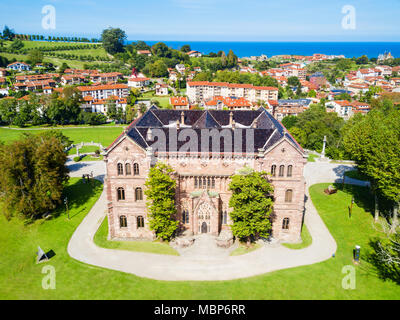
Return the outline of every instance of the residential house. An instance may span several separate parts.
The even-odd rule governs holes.
[[[7,69],[11,70],[20,71],[29,71],[31,70],[31,66],[23,62],[16,62],[9,64],[7,67]]]
[[[129,86],[124,84],[113,84],[109,85],[102,85],[84,86],[80,86],[76,88],[82,93],[82,97],[90,96],[95,99],[107,99],[112,96],[116,96],[119,98],[124,98],[128,97],[129,93]]]
[[[200,52],[193,50],[186,53],[190,56],[188,57],[201,57],[202,55]]]
[[[167,84],[157,83],[155,86],[155,94],[160,96],[164,96],[168,95],[168,86]]]
[[[184,109],[188,110],[189,108],[189,102],[187,97],[170,97],[169,102],[170,105],[175,109]]]

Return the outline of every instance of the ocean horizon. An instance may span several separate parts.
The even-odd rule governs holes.
[[[231,48],[239,58],[254,56],[259,56],[263,54],[269,57],[277,55],[302,55],[309,56],[315,53],[330,55],[343,55],[347,58],[351,58],[366,55],[370,58],[377,58],[381,53],[390,52],[395,57],[400,57],[400,42],[306,42],[300,41],[296,42],[282,41],[269,42],[221,41],[150,41],[142,40],[148,44],[152,45],[158,42],[162,42],[174,49],[179,49],[186,44],[190,45],[191,49],[201,52],[203,54],[208,54],[212,52],[216,53],[221,50],[227,53]],[[128,40],[128,44],[140,40]]]

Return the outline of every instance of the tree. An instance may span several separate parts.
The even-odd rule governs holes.
[[[161,57],[167,57],[169,50],[168,46],[164,43],[162,42],[158,42],[152,46],[152,51],[154,54],[155,55]]]
[[[228,68],[232,68],[238,65],[237,64],[238,59],[236,55],[234,54],[232,50],[229,50],[227,57],[227,66]]]
[[[37,64],[42,62],[43,60],[43,55],[42,51],[37,49],[32,49],[34,50],[29,51],[28,58],[32,65],[35,66]]]
[[[24,46],[23,42],[19,39],[15,38],[12,42],[10,46],[10,49],[14,50],[12,51],[17,51],[23,48]]]
[[[168,76],[168,68],[166,64],[161,60],[157,60],[157,61],[150,65],[149,70],[151,77],[161,78],[162,77]]]
[[[124,50],[124,43],[127,37],[125,32],[119,28],[111,28],[110,26],[110,28],[103,30],[102,35],[101,37],[104,49],[110,54],[115,54],[119,52],[123,52]]]
[[[157,238],[164,240],[170,240],[174,235],[178,227],[179,223],[176,219],[175,194],[176,188],[176,182],[173,178],[173,169],[168,165],[159,161],[155,166],[150,168],[148,178],[145,183],[146,188],[145,193],[148,200],[147,206],[150,213],[149,218],[150,229],[155,231]]]
[[[191,49],[190,45],[183,45],[180,50],[185,53],[192,51],[191,50]]]
[[[356,63],[357,65],[368,64],[369,60],[367,56],[365,55],[362,56],[356,59]]]
[[[296,124],[297,120],[297,116],[292,115],[288,115],[282,119],[282,123],[286,128],[286,129],[290,130]]]
[[[14,31],[7,26],[5,26],[3,30],[3,34],[2,35],[3,39],[8,40],[10,41],[14,39],[15,35]]]
[[[248,246],[252,239],[256,239],[260,237],[268,237],[270,234],[272,223],[271,223],[273,204],[272,196],[273,192],[273,186],[267,181],[267,172],[256,172],[246,167],[242,172],[233,176],[228,188],[233,192],[228,205],[234,209],[230,214],[233,224],[231,227],[233,235],[242,240],[246,239]]]
[[[301,86],[300,79],[299,81],[298,77],[292,76],[288,78],[288,85],[292,87],[297,87]]]
[[[360,172],[368,176],[373,188],[381,193],[387,199],[394,202],[394,206],[392,222],[393,230],[397,227],[397,212],[400,201],[400,110],[394,107],[392,102],[386,98],[376,103],[376,105],[362,120],[355,123],[346,133],[343,139],[344,146],[351,157],[357,164]]]
[[[59,139],[53,136],[35,135],[31,135],[25,134],[23,138],[6,146],[0,146],[0,194],[2,194],[2,200],[4,212],[7,217],[11,217],[14,213],[19,214],[26,218],[33,219],[39,217],[43,214],[55,209],[61,202],[61,198],[64,184],[68,179],[68,169],[65,165],[67,156]]]

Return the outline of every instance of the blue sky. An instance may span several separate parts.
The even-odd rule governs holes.
[[[110,26],[122,28],[127,34],[129,40],[247,41],[400,41],[399,23],[400,0],[359,0],[355,1],[297,0],[142,0],[29,0],[1,0],[0,21],[0,29],[6,24],[18,33],[98,37],[103,29]],[[352,5],[356,10],[356,30],[346,30],[342,29],[342,9],[343,5]],[[53,5],[56,10],[56,30],[46,30],[42,29],[42,8],[46,5]]]

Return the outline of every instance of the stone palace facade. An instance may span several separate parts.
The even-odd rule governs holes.
[[[109,239],[153,239],[154,234],[148,227],[149,220],[144,191],[149,169],[158,161],[163,161],[174,168],[177,185],[176,196],[177,218],[180,222],[180,230],[186,230],[195,234],[208,233],[218,236],[221,231],[229,229],[231,223],[229,214],[232,209],[229,205],[231,193],[228,189],[230,177],[246,166],[258,171],[271,172],[270,179],[274,187],[274,218],[272,224],[272,234],[275,239],[290,242],[299,242],[304,212],[305,181],[302,172],[307,161],[303,150],[282,125],[264,109],[241,111],[209,110],[161,110],[153,106],[142,116],[135,121],[107,148],[105,159],[107,169],[105,181],[108,200]],[[190,139],[197,137],[198,141],[188,147]],[[212,133],[205,139],[199,137],[205,132]]]

